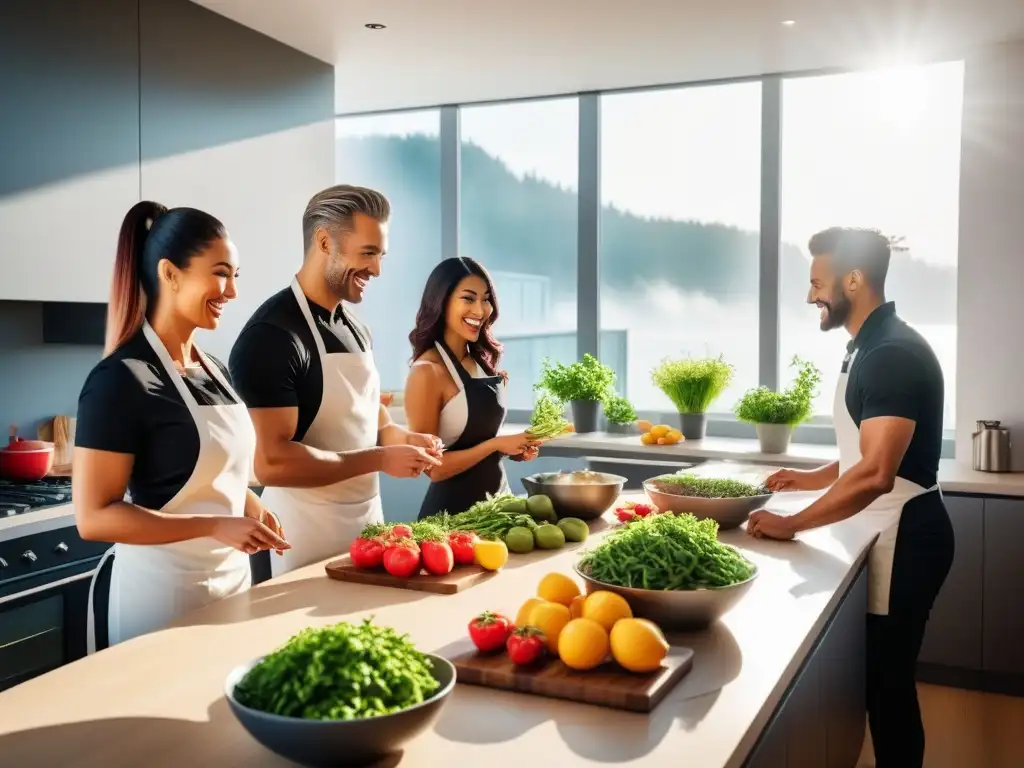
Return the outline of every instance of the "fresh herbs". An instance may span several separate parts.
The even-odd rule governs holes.
[[[650,590],[689,590],[729,586],[747,580],[755,573],[755,567],[736,550],[717,541],[718,524],[712,519],[699,520],[690,514],[675,515],[663,514],[640,518],[608,535],[598,546],[582,555],[579,562],[580,570],[591,578],[611,585]]]
[[[234,694],[239,703],[253,709],[282,716],[316,720],[352,720],[390,714],[424,702],[440,686],[433,675],[430,658],[417,650],[407,636],[397,634],[393,629],[375,626],[368,618],[360,624],[340,623],[332,626],[305,629],[255,665],[236,686]]]
[[[615,372],[610,367],[603,364],[593,355],[585,354],[582,360],[567,366],[561,363],[552,363],[548,358],[543,361],[541,379],[535,388],[547,392],[561,402],[584,401],[603,401],[612,389],[615,381]]]
[[[618,425],[624,425],[631,424],[637,420],[637,414],[632,404],[624,397],[614,393],[608,395],[603,404],[603,410],[606,418],[610,423]]]
[[[722,357],[702,359],[663,360],[651,373],[652,381],[671,401],[680,413],[706,413],[712,402],[728,387],[733,375],[733,366],[725,362]]]
[[[780,393],[764,387],[747,390],[735,408],[735,415],[741,421],[757,424],[782,424],[794,426],[804,421],[810,416],[813,402],[817,394],[821,376],[820,371],[813,363],[794,357],[790,365],[799,369],[792,386]]]
[[[769,492],[765,489],[732,479],[726,478],[713,478],[701,477],[687,473],[658,476],[651,481],[661,492],[685,496],[708,498],[741,498],[762,495]]]
[[[421,523],[431,523],[447,531],[463,531],[476,533],[481,539],[503,539],[511,528],[521,526],[533,529],[537,527],[537,523],[527,512],[525,500],[512,494],[498,494],[476,503],[466,511],[452,515],[444,512],[424,519]]]
[[[530,425],[526,432],[527,436],[534,439],[549,439],[571,431],[572,427],[563,417],[564,407],[562,402],[547,394],[542,394],[538,400],[531,416]]]

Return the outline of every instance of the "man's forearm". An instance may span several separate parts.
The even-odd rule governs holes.
[[[272,452],[257,453],[256,474],[260,484],[267,486],[305,488],[326,486],[372,472],[380,471],[382,462],[382,452],[378,447],[339,453],[322,450],[291,441],[287,441]]]
[[[812,529],[844,520],[858,513],[889,490],[889,484],[881,480],[875,470],[861,462],[839,477],[828,491],[808,507],[790,518],[795,532]]]
[[[90,510],[76,509],[76,523],[79,534],[84,540],[140,545],[157,545],[174,543],[209,536],[213,529],[215,517],[211,515],[192,515],[168,513],[152,510],[124,501],[117,501],[101,509]]]
[[[809,473],[813,478],[815,482],[816,490],[824,489],[836,482],[839,477],[839,461],[833,462],[818,468]]]

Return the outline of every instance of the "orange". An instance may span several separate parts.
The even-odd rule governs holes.
[[[574,619],[583,617],[583,607],[586,597],[583,595],[575,596],[569,606],[571,617]]]
[[[623,619],[633,618],[632,611],[627,601],[619,594],[604,590],[600,590],[592,593],[587,597],[583,605],[582,614],[583,618],[590,619],[596,622],[604,628],[606,632],[611,632],[616,623]]]
[[[656,439],[665,437],[671,429],[668,425],[657,425],[650,430],[650,434]]]
[[[655,440],[653,436],[650,432],[646,432],[641,435],[641,443],[644,445],[650,445],[654,444]]]
[[[561,660],[569,667],[576,670],[588,670],[597,667],[607,658],[609,650],[609,635],[598,623],[586,618],[578,618],[570,621],[561,631],[558,643],[558,653]]]
[[[543,577],[538,587],[537,596],[545,600],[561,604],[568,607],[574,598],[580,595],[580,586],[571,578],[563,573],[552,572]]]
[[[610,644],[613,657],[618,664],[629,671],[637,673],[648,673],[659,669],[669,649],[669,645],[659,627],[652,622],[642,619],[631,618],[617,621],[610,634]]]
[[[540,630],[544,633],[548,648],[552,653],[557,654],[558,650],[559,635],[563,629],[571,620],[569,608],[562,604],[550,602],[545,602],[534,607],[530,614],[528,624]]]
[[[530,618],[533,608],[545,602],[542,598],[536,597],[531,597],[521,606],[516,616],[515,623],[516,627],[521,627],[529,625]]]

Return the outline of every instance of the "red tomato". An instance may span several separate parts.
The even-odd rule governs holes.
[[[384,552],[384,546],[378,539],[358,538],[353,541],[350,547],[349,553],[354,566],[361,569],[373,569],[382,565]]]
[[[423,564],[428,573],[435,575],[444,575],[451,572],[454,567],[454,559],[453,552],[448,543],[444,542],[426,540],[420,543]]]
[[[511,621],[506,617],[498,613],[486,611],[472,620],[469,625],[469,631],[470,637],[476,647],[482,652],[487,653],[499,650],[505,647],[508,638],[514,627]]]
[[[410,539],[403,538],[391,542],[386,548],[383,555],[383,564],[385,569],[390,575],[400,578],[407,578],[417,573],[420,569],[421,565],[420,548]]]
[[[393,539],[412,538],[413,534],[411,527],[404,524],[396,524],[391,529],[390,534]]]
[[[636,516],[633,510],[622,508],[617,508],[615,511],[615,515],[619,521],[625,523],[633,520]]]
[[[455,563],[461,565],[470,565],[474,563],[474,547],[478,537],[473,532],[461,532],[457,531],[449,534],[448,542],[451,548]]]
[[[639,517],[645,517],[649,515],[653,512],[652,506],[648,504],[635,504],[632,510],[635,515]]]
[[[516,629],[507,639],[506,646],[510,660],[516,665],[527,665],[535,662],[542,657],[546,648],[546,643],[543,632],[534,627],[529,626]]]

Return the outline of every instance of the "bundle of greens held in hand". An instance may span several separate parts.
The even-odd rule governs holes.
[[[688,473],[679,473],[659,476],[650,481],[660,492],[684,496],[714,499],[729,498],[741,498],[762,495],[769,493],[765,488],[756,486],[733,479],[702,477]]]
[[[550,439],[571,431],[572,427],[563,417],[564,407],[562,402],[549,395],[544,394],[539,398],[532,413],[529,427],[526,432],[527,437],[538,440]]]
[[[416,649],[407,636],[397,634],[393,629],[374,626],[368,618],[360,624],[342,623],[321,628],[309,628],[292,637],[285,645],[268,655],[249,671],[236,687],[234,694],[239,703],[252,709],[288,717],[319,720],[355,720],[394,713],[424,702],[440,686],[432,673],[431,659]]]
[[[608,535],[598,546],[582,555],[579,564],[581,571],[596,580],[611,585],[650,590],[689,590],[730,586],[746,580],[754,574],[756,568],[736,550],[719,542],[717,538],[718,524],[712,519],[699,520],[690,514],[673,515],[661,514],[638,519]]]
[[[514,527],[536,528],[537,524],[527,511],[525,500],[509,493],[488,497],[476,503],[466,511],[455,514],[444,512],[425,518],[420,523],[432,524],[443,530],[472,532],[485,539],[503,539],[509,530]]]
[[[718,398],[731,382],[734,370],[732,366],[720,358],[664,360],[651,371],[652,382],[669,398],[679,413],[693,414],[706,413],[714,400]]]
[[[748,390],[743,396],[735,408],[735,414],[740,421],[756,424],[782,424],[794,426],[803,422],[810,416],[814,399],[817,395],[821,375],[819,370],[813,363],[794,357],[790,366],[798,368],[798,373],[791,387],[780,393],[765,387],[760,387]]]

